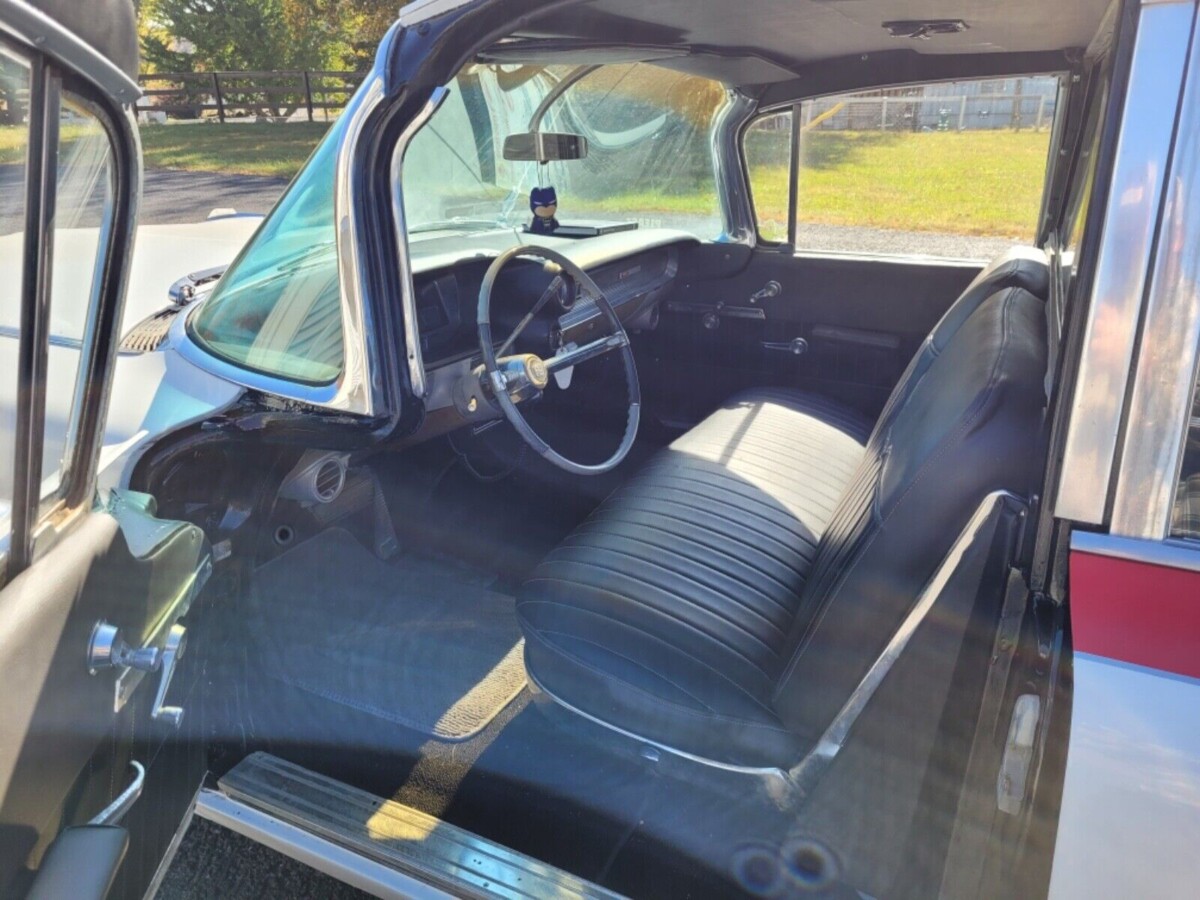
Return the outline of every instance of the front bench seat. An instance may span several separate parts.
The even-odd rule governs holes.
[[[526,640],[526,667],[535,685],[566,707],[624,733],[706,761],[741,767],[787,767],[809,749],[872,663],[984,495],[999,488],[1027,494],[1035,484],[1047,354],[1044,306],[1048,275],[1044,256],[1023,249],[1006,255],[985,269],[945,315],[907,369],[873,430],[862,417],[836,403],[796,391],[771,389],[740,394],[667,448],[605,502],[539,565],[518,594],[517,612]]]

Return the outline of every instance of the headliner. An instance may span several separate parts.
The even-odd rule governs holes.
[[[594,55],[599,63],[616,47],[652,47],[661,64],[739,85],[765,84],[790,80],[820,61],[899,50],[926,56],[967,56],[1047,53],[1086,47],[1098,29],[1110,0],[1005,0],[719,0],[582,0],[543,15],[485,54],[489,58],[547,57],[552,44],[572,44],[576,58]],[[909,19],[963,19],[969,28],[964,32],[918,40],[890,36],[881,23]],[[664,59],[665,51],[676,51],[687,55]]]

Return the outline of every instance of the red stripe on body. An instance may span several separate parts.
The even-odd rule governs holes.
[[[1200,572],[1191,571],[1073,550],[1070,559],[1070,597],[1074,650],[1200,679]]]

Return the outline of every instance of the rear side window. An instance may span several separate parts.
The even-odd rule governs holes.
[[[1200,540],[1200,379],[1199,377],[1190,414],[1183,464],[1173,510],[1171,534],[1176,537]]]
[[[334,183],[339,127],[334,125],[282,199],[188,324],[191,336],[208,352],[242,368],[304,384],[317,385],[333,383],[341,373],[344,353],[335,230]]]
[[[985,259],[1014,244],[1033,240],[1041,206],[1051,130],[1057,106],[1059,80],[1055,77],[1027,77],[995,80],[949,82],[829,96],[805,101],[794,107],[799,118],[799,163],[796,181],[796,250]],[[778,240],[778,218],[788,207],[788,156],[778,148],[789,147],[791,139],[772,117],[758,120],[748,132],[745,151],[761,238]]]

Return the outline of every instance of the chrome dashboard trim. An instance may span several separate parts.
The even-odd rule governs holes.
[[[1142,7],[1124,106],[1099,255],[1083,336],[1083,350],[1072,398],[1063,461],[1053,509],[1056,517],[1095,525],[1104,522],[1134,350],[1137,325],[1145,291],[1161,207],[1166,170],[1176,119],[1195,7],[1191,1],[1147,4]]]
[[[1072,534],[1070,544],[1071,551],[1103,556],[1132,562],[1196,572],[1200,572],[1200,542],[1190,542],[1183,540],[1157,540],[1125,537],[1116,535],[1075,530]]]
[[[451,94],[448,86],[439,86],[433,90],[422,110],[409,122],[398,138],[392,154],[391,167],[391,193],[393,220],[396,238],[396,248],[401,280],[401,304],[410,383],[413,394],[423,400],[427,394],[427,378],[421,349],[413,268],[409,248],[403,197],[402,176],[403,160],[409,145],[417,133],[432,117]]]
[[[1115,535],[1153,540],[1167,538],[1187,442],[1200,354],[1200,46],[1193,41],[1167,184],[1164,211],[1158,226],[1157,253],[1147,295],[1114,496],[1110,532]]]

